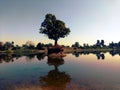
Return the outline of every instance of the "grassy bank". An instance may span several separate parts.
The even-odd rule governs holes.
[[[96,51],[103,52],[108,52],[112,50],[116,50],[118,49],[105,48],[92,49],[87,49],[75,48],[65,48],[64,52],[67,53],[80,52],[84,52],[82,51],[87,52],[92,52]]]
[[[45,53],[46,51],[45,50],[41,50],[31,49],[18,49],[16,50],[10,50],[0,51],[0,54],[10,54],[23,55],[35,54],[40,53]]]
[[[88,52],[98,51],[102,52],[107,51],[108,52],[114,49],[106,48],[108,49],[103,48],[105,49],[100,48],[102,49],[81,49],[81,51],[88,51],[86,52],[90,51]]]

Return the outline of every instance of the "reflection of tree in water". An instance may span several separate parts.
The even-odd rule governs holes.
[[[103,61],[105,59],[105,55],[102,53],[97,53],[96,55],[98,60],[102,59]]]
[[[109,52],[112,56],[114,56],[118,54],[120,57],[120,50],[113,50]]]
[[[29,60],[34,59],[36,54],[29,54],[25,56],[29,59]]]
[[[74,51],[76,52],[71,53],[77,57],[79,57],[81,55],[89,55],[90,53],[94,53],[92,52],[84,51],[78,52]]]
[[[0,63],[4,62],[3,61],[7,63],[15,61],[13,59],[14,56],[11,54],[0,54]]]
[[[49,71],[48,75],[40,77],[40,81],[42,85],[42,88],[45,89],[47,88],[47,90],[65,90],[67,83],[69,83],[71,80],[70,75],[69,75],[64,72],[59,71],[58,66],[62,65],[63,63],[64,65],[64,61],[62,57],[60,58],[53,58],[48,56],[48,63],[47,61],[48,65],[54,65],[55,69],[50,71]]]
[[[77,57],[81,56],[79,55],[84,55],[95,54],[96,55],[98,60],[100,59],[104,60],[105,58],[104,52],[96,51],[91,52],[89,51],[83,51],[79,52],[73,52],[73,56],[74,55]]]
[[[16,60],[20,58],[21,57],[23,56],[19,54],[14,54],[12,55],[14,59],[15,57],[16,59]]]
[[[43,60],[45,58],[46,54],[44,53],[38,53],[37,56],[38,61],[39,60]]]
[[[24,55],[18,54],[0,54],[0,63],[4,62],[9,63],[10,62],[14,62],[14,59],[17,60]],[[34,56],[32,55],[26,55],[26,57],[28,57],[30,59],[34,58],[35,54]]]
[[[26,60],[34,60],[35,56],[36,56],[38,60],[40,60],[45,59],[43,58],[47,55],[44,53],[39,53],[37,54],[24,54],[26,55],[22,54],[0,54],[0,63],[4,62],[9,63],[10,62],[14,62],[14,60],[18,60],[20,57],[25,56],[26,56]]]
[[[79,57],[80,53],[78,52],[73,52],[72,54],[76,56],[74,57]]]

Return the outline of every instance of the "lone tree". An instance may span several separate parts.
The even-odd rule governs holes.
[[[55,40],[55,45],[57,45],[57,42],[59,38],[63,38],[68,35],[69,35],[70,31],[70,29],[68,28],[66,28],[65,23],[63,21],[59,20],[56,19],[55,15],[50,14],[46,14],[45,19],[41,24],[40,33],[45,34],[47,36],[48,36],[49,39]]]

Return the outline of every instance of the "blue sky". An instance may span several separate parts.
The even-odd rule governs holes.
[[[107,44],[112,41],[116,42],[120,41],[119,37],[120,31],[120,0],[0,0],[0,41],[14,41],[15,43],[20,45],[26,43],[26,41],[33,41],[36,45],[38,42],[49,43],[54,43],[54,41],[49,39],[45,36],[41,34],[39,34],[39,30],[40,26],[43,21],[46,14],[50,13],[54,14],[57,18],[65,22],[67,27],[68,27],[72,30],[71,31],[70,35],[69,35],[63,39],[59,39],[59,44],[70,45],[77,41],[82,45],[84,43],[92,44],[96,43],[96,40],[99,40],[104,39],[106,43]]]

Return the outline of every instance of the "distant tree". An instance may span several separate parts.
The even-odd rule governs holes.
[[[100,46],[100,40],[97,40],[96,46]]]
[[[44,45],[43,43],[38,43],[36,47],[38,50],[39,50],[43,49]]]
[[[80,46],[79,42],[75,42],[74,45],[73,43],[71,47],[77,48],[81,47]]]
[[[59,38],[63,38],[68,35],[69,35],[70,31],[70,29],[68,28],[66,28],[65,23],[63,21],[59,20],[56,19],[55,15],[49,14],[48,13],[45,17],[45,20],[42,22],[40,30],[40,33],[45,34],[47,36],[48,36],[49,39],[55,40],[55,43],[53,44],[57,45],[57,42]]]
[[[84,49],[87,49],[87,44],[84,43],[83,46]]]
[[[105,45],[104,44],[104,40],[101,40],[101,46],[104,47]]]
[[[0,50],[4,50],[4,46],[3,48],[4,45],[3,42],[0,42]]]
[[[11,44],[14,45],[14,41],[12,41]]]
[[[33,45],[29,45],[28,49],[35,49],[35,46]]]
[[[21,47],[18,45],[16,45],[16,49],[20,49]]]
[[[6,42],[3,47],[4,47],[5,50],[10,50],[15,46],[13,44],[15,43],[12,42]]]
[[[80,46],[79,43],[80,42],[75,42],[74,46],[78,48]]]
[[[53,46],[52,43],[47,43],[49,44],[45,44],[45,47],[49,47]]]
[[[23,44],[22,47],[23,48],[25,49],[29,47],[25,44]]]
[[[118,46],[120,49],[120,42],[118,42]]]
[[[74,45],[73,43],[71,47],[74,47]]]
[[[109,44],[109,48],[114,48],[115,44],[114,46],[114,42],[110,43]]]
[[[97,40],[96,47],[97,48],[105,47],[105,45],[104,42],[105,44],[104,40],[101,40],[101,43],[100,40]]]

